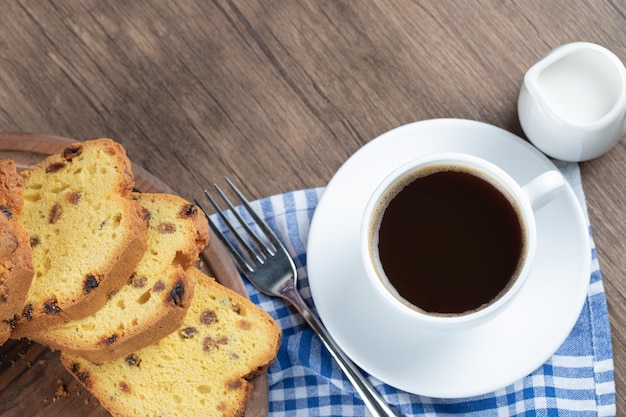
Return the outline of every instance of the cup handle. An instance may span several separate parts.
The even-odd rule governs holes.
[[[537,211],[553,199],[565,185],[565,180],[562,174],[555,170],[551,170],[544,173],[535,178],[522,187],[528,198],[534,211]]]

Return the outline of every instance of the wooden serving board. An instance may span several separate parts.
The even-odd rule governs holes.
[[[100,406],[98,401],[67,372],[59,360],[60,353],[28,340],[8,340],[0,349],[0,417],[110,417],[109,413]],[[19,170],[30,168],[47,156],[61,151],[76,140],[50,135],[27,133],[0,132],[0,159],[14,159]],[[210,239],[210,243],[201,255],[200,266],[207,274],[214,277],[223,285],[247,297],[248,296],[241,278],[224,247],[217,239]],[[253,391],[244,416],[248,417],[268,417],[268,390],[267,373],[262,373],[253,380]],[[176,194],[170,187],[134,163],[135,189],[141,192],[160,192]]]

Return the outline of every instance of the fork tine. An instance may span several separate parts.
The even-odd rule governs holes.
[[[217,234],[221,242],[225,244],[231,254],[235,259],[237,263],[240,270],[250,272],[254,271],[254,266],[250,264],[248,260],[241,254],[229,240],[227,240],[223,233],[219,230],[215,223],[212,220],[208,219],[208,221],[215,235]]]
[[[251,272],[254,270],[252,265],[244,258],[229,240],[227,240],[223,233],[219,229],[216,224],[212,221],[209,215],[202,205],[201,205],[197,199],[193,201],[202,210],[213,232],[226,247],[234,258],[240,270],[245,271]]]
[[[229,178],[225,177],[225,179],[228,184],[235,193],[246,209],[257,224],[261,230],[266,236],[274,247],[273,249],[274,253],[278,250],[278,248],[283,246],[273,231],[269,227],[265,221],[259,216],[251,206],[249,202],[232,182]]]
[[[236,239],[241,248],[246,252],[246,253],[251,261],[261,264],[265,262],[265,258],[259,256],[259,254],[251,247],[237,230],[233,224],[221,208],[207,191],[205,189],[204,194],[213,206],[221,219],[222,219]],[[214,185],[231,210],[235,210],[232,205],[217,186],[218,185]],[[243,220],[233,211],[240,223]],[[248,265],[248,269],[252,269],[252,266]],[[232,247],[237,254],[238,251],[233,247]]]
[[[235,208],[231,202],[217,185],[214,185],[214,187],[236,218],[237,220],[254,242],[259,250],[266,256],[274,256],[276,248],[274,247],[270,247],[262,241],[256,232],[252,229]],[[233,190],[251,216],[256,220],[256,214],[249,205],[246,205],[247,201],[239,191],[235,187]],[[231,187],[235,186],[226,178],[225,178]]]

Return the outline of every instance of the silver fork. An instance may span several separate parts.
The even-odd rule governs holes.
[[[228,184],[263,233],[264,237],[253,231],[219,187],[214,183],[214,188],[233,214],[248,236],[249,240],[239,233],[220,207],[206,189],[204,193],[235,238],[240,249],[230,243],[211,220],[207,212],[197,200],[195,202],[204,212],[214,233],[229,250],[238,268],[257,289],[271,296],[278,296],[291,303],[320,337],[324,345],[336,360],[363,400],[371,414],[376,417],[397,417],[401,414],[391,408],[355,365],[340,348],[329,334],[319,319],[310,309],[301,297],[297,289],[297,270],[293,260],[284,246],[259,215],[253,210],[248,201],[230,180],[226,178]]]

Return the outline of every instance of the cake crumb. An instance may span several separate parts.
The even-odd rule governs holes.
[[[61,398],[70,396],[69,395],[69,394],[62,378],[58,378],[56,382],[57,382],[58,385],[57,390],[54,397],[53,398],[53,402]]]

